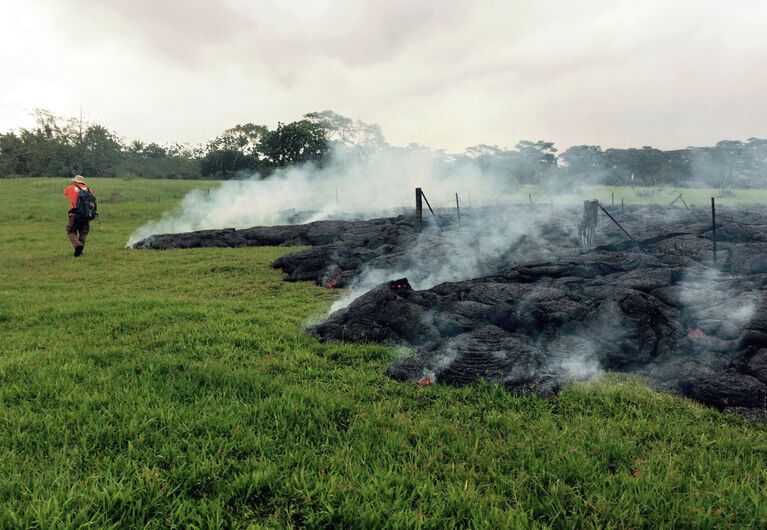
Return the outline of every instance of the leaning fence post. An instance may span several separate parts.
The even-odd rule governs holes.
[[[682,193],[680,193],[669,205],[669,207],[673,206],[678,200],[682,198]]]
[[[717,262],[717,255],[716,232],[716,221],[715,198],[711,196],[711,204],[712,226],[712,231],[713,253],[713,262],[715,266]]]
[[[596,201],[599,208],[606,214],[608,218],[624,232],[634,243],[638,245],[637,241],[618,221],[610,214],[608,210],[597,201]]]
[[[456,206],[457,212],[457,218],[458,224],[460,227],[461,223],[461,218],[460,211],[459,198],[458,193],[455,193]]]

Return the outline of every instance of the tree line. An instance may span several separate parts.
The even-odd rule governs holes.
[[[522,140],[511,149],[485,144],[467,148],[462,154],[448,154],[415,144],[399,149],[388,144],[379,126],[348,118],[330,111],[308,113],[299,121],[278,124],[274,129],[252,123],[238,124],[203,145],[195,146],[124,141],[103,125],[74,118],[63,119],[47,111],[37,110],[35,127],[0,134],[0,178],[11,176],[69,176],[73,175],[157,178],[234,178],[256,174],[265,179],[279,168],[309,162],[322,166],[329,161],[334,151],[342,150],[345,156],[368,158],[386,151],[425,152],[435,158],[443,171],[460,172],[468,165],[513,183],[554,185],[560,187],[578,184],[635,185],[646,186],[669,185],[705,185],[715,187],[767,187],[767,140],[751,138],[746,141],[724,140],[713,146],[664,151],[650,146],[622,149],[588,145],[573,146],[560,153],[552,142]]]
[[[238,175],[258,173],[266,177],[277,168],[312,161],[321,164],[327,155],[328,145],[325,129],[310,120],[305,119],[290,123],[280,123],[272,130],[265,126],[248,123],[225,130],[221,135],[202,146],[179,144],[163,145],[138,141],[125,142],[112,131],[100,124],[85,122],[80,118],[64,119],[44,110],[36,110],[34,126],[0,134],[0,178],[12,176],[69,176],[80,174],[86,176],[194,179],[203,178],[231,178]]]

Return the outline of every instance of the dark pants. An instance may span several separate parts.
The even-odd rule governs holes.
[[[85,244],[87,236],[89,232],[89,220],[75,220],[75,215],[70,213],[68,216],[67,229],[67,234],[73,247],[83,246]]]

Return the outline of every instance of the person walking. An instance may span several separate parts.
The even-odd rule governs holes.
[[[67,232],[70,241],[74,248],[74,256],[78,257],[83,254],[84,247],[90,228],[90,222],[96,215],[96,202],[95,197],[92,192],[87,186],[84,177],[77,175],[72,180],[72,184],[65,189],[63,194],[70,200],[70,209],[68,213]]]

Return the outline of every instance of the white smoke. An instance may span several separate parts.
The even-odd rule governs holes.
[[[738,280],[712,268],[694,267],[687,271],[681,285],[680,300],[684,306],[685,318],[691,325],[691,333],[696,334],[702,333],[709,334],[715,331],[717,335],[736,337],[745,329],[754,317],[761,304],[759,294],[750,289],[734,294],[734,282]]]
[[[405,250],[405,257],[397,267],[384,269],[373,266],[363,266],[358,272],[345,295],[334,303],[330,309],[331,313],[347,306],[354,300],[376,286],[386,281],[406,277],[413,288],[417,290],[427,289],[441,283],[465,280],[494,274],[517,261],[538,258],[544,261],[549,251],[546,245],[537,244],[541,231],[541,226],[548,221],[553,214],[552,210],[545,208],[532,209],[524,205],[494,206],[491,210],[465,209],[460,226],[457,226],[457,214],[452,211],[438,211],[437,224],[442,217],[444,225],[449,222],[450,226],[443,230],[436,228],[422,232],[410,247]]]
[[[542,357],[548,359],[545,370],[557,374],[567,381],[576,381],[583,382],[595,379],[604,375],[605,371],[602,364],[602,358],[609,354],[605,349],[606,345],[613,345],[623,340],[627,332],[623,322],[621,309],[615,301],[608,301],[600,305],[595,314],[595,318],[583,328],[568,334],[562,335],[543,346],[538,346],[546,352]]]
[[[148,222],[135,231],[128,240],[128,247],[153,234],[188,232],[197,230],[292,224],[322,219],[367,218],[390,214],[404,207],[412,208],[415,187],[422,187],[432,206],[454,204],[456,192],[465,199],[473,195],[475,200],[496,197],[511,179],[510,175],[494,175],[480,170],[479,165],[465,162],[457,166],[445,162],[450,160],[445,154],[418,146],[406,148],[386,147],[368,156],[360,156],[354,151],[336,145],[326,163],[321,168],[310,164],[282,169],[263,180],[256,175],[246,180],[225,181],[219,188],[205,192],[197,190],[189,193],[183,200],[178,210],[164,213],[161,219]]]

